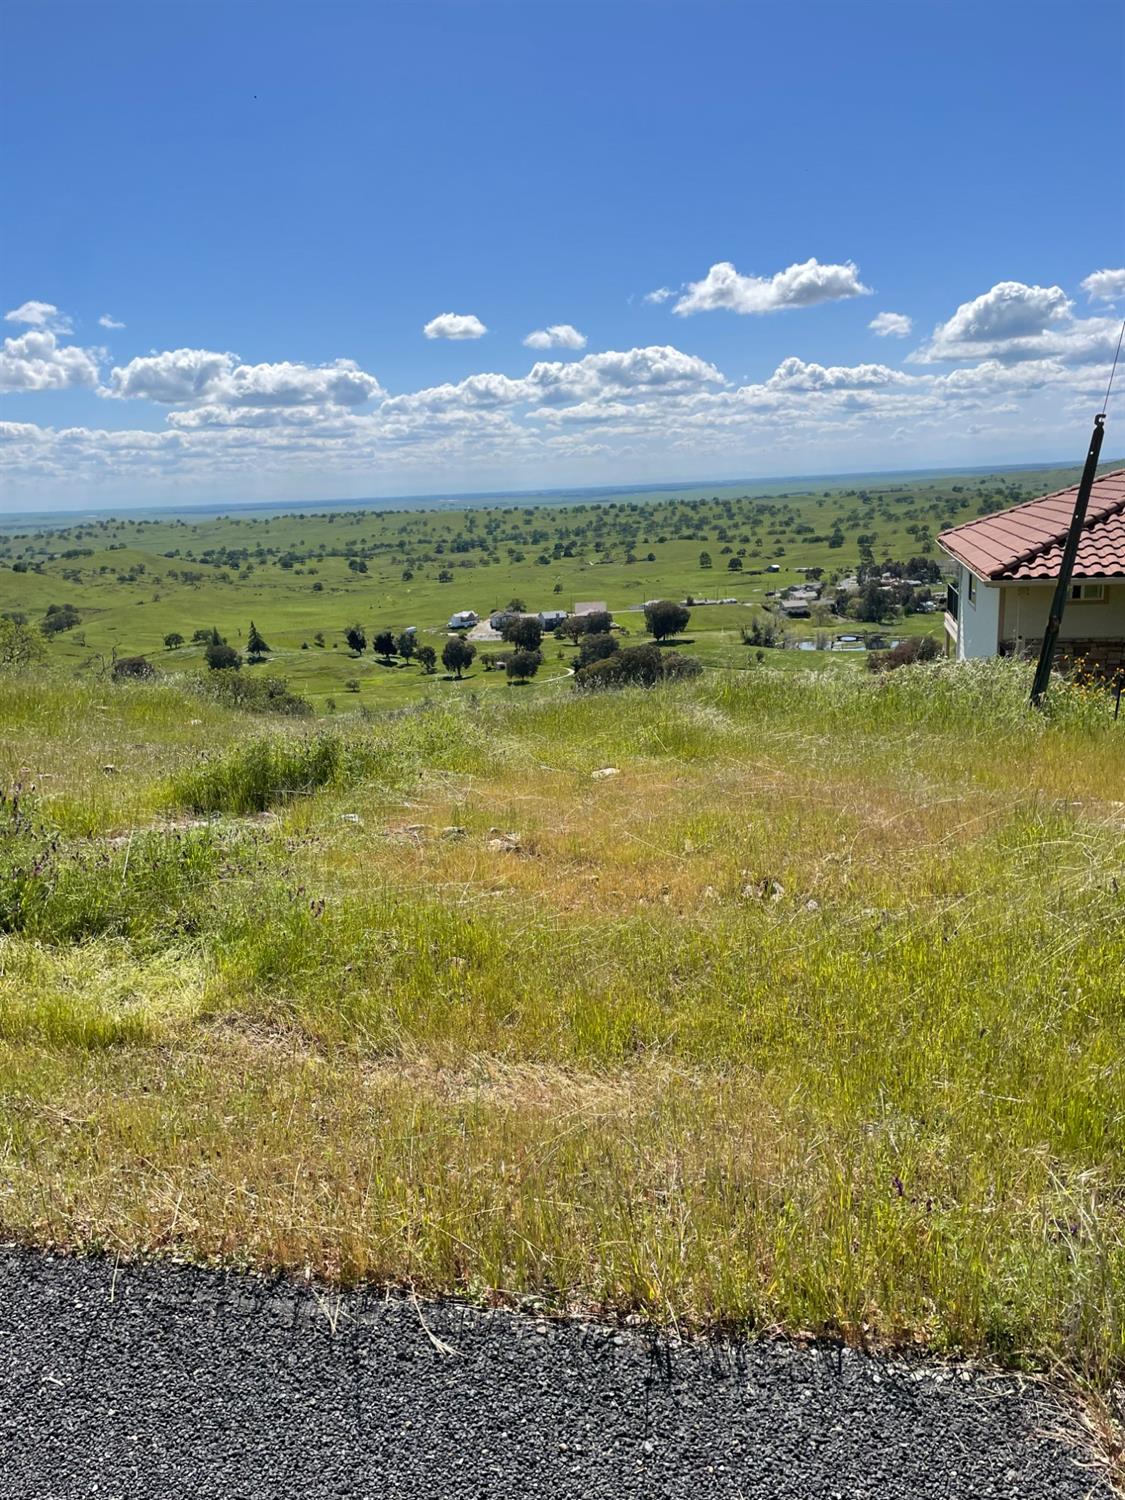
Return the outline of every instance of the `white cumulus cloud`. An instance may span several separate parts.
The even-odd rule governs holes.
[[[645,294],[643,300],[648,303],[659,305],[671,299],[674,294],[673,290],[666,286],[661,286]]]
[[[714,264],[702,280],[689,284],[672,311],[682,316],[725,308],[740,314],[760,314],[792,307],[800,307],[867,294],[870,289],[864,286],[854,263],[824,264],[813,258],[765,278],[740,274],[730,261]]]
[[[70,320],[54,304],[32,299],[5,313],[5,321],[37,328],[49,328],[58,333],[68,333],[72,330]]]
[[[443,338],[453,340],[477,339],[487,333],[487,328],[479,318],[470,314],[443,313],[430,320],[424,327],[424,335],[429,339]]]
[[[106,313],[98,317],[98,322],[101,327],[111,330],[117,330],[122,329],[126,326],[124,322],[114,319],[110,314]]]
[[[355,407],[383,393],[378,380],[350,360],[342,359],[321,367],[288,362],[245,365],[233,353],[186,349],[178,349],[136,358],[112,370],[108,394],[123,398],[146,399],[166,404],[203,404],[247,408],[269,408],[325,405]]]
[[[566,324],[559,324],[533,331],[523,341],[525,346],[534,349],[544,350],[557,347],[578,350],[586,346],[587,338],[572,325]]]
[[[60,345],[53,330],[36,325],[20,336],[5,339],[0,347],[0,391],[38,391],[63,389],[71,387],[96,387],[98,380],[97,352],[74,345]]]
[[[1104,301],[1109,302],[1125,296],[1125,268],[1120,269],[1104,269],[1090,274],[1080,283],[1080,287],[1091,301]]]
[[[868,327],[878,335],[883,337],[890,336],[905,337],[911,333],[913,325],[912,319],[907,315],[891,312],[880,312],[869,322]]]
[[[1003,281],[972,300],[961,304],[947,321],[936,326],[931,339],[910,358],[922,362],[996,359],[1005,363],[1056,359],[1073,366],[1111,358],[1118,325],[1111,317],[1074,318],[1072,302],[1060,286],[1029,285],[1015,281]]]

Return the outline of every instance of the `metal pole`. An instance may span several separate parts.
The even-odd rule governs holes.
[[[1046,627],[1029,703],[1034,707],[1040,707],[1047,690],[1064,611],[1069,596],[1074,563],[1085,520],[1089,499],[1095,477],[1104,434],[1105,412],[1095,415],[1092,436],[1076,498],[1074,510],[1062,556],[1058,580]]]

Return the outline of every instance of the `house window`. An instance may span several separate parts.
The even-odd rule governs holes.
[[[1104,585],[1099,583],[1080,583],[1071,585],[1070,596],[1071,602],[1094,602],[1101,601],[1104,597]]]
[[[977,581],[976,577],[971,571],[967,571],[967,597],[970,604],[975,606],[976,601]]]

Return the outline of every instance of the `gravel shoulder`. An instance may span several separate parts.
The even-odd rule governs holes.
[[[116,1268],[111,1260],[57,1257],[10,1247],[0,1249],[0,1489],[7,1500],[117,1500],[412,1497],[727,1497],[749,1500],[1011,1497],[1015,1500],[1108,1500],[1111,1490],[1070,1435],[1066,1413],[1038,1387],[977,1370],[875,1359],[848,1351],[774,1343],[678,1345],[650,1335],[361,1293],[349,1296],[166,1264]]]

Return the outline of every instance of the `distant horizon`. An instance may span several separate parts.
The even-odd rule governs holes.
[[[724,490],[745,486],[757,489],[785,484],[829,483],[839,485],[849,481],[911,479],[922,477],[1018,473],[1074,468],[1076,483],[1083,461],[1079,458],[996,464],[932,466],[779,474],[725,478],[710,477],[678,481],[542,487],[531,489],[465,491],[288,500],[217,500],[178,505],[145,503],[100,507],[82,507],[53,510],[0,512],[0,530],[11,531],[23,524],[61,529],[88,521],[199,516],[218,517],[249,512],[287,514],[304,511],[383,509],[390,511],[486,508],[491,501],[501,508],[523,502],[591,503],[588,497],[641,495],[670,496],[683,491]],[[1125,466],[1125,455],[1101,460],[1099,473]]]

